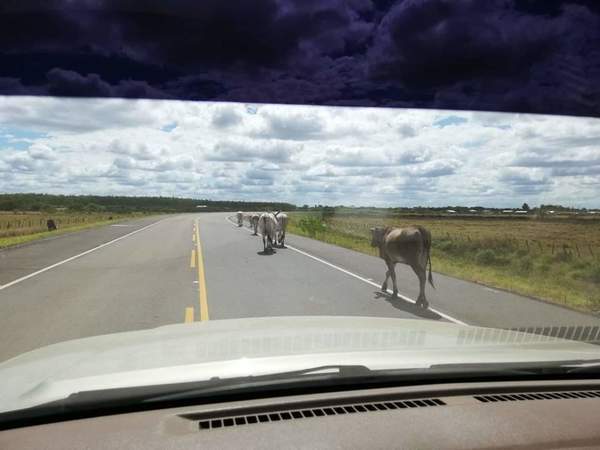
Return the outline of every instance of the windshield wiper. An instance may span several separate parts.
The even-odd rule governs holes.
[[[229,390],[239,388],[246,389],[250,388],[253,389],[265,387],[275,388],[282,383],[287,383],[313,381],[328,379],[338,379],[349,378],[354,379],[372,376],[375,372],[363,365],[324,365],[304,369],[261,375],[252,375],[243,377],[229,378],[223,378],[215,377],[203,383],[208,383],[207,385],[158,396],[144,400],[147,402],[166,401],[173,401],[217,392],[221,392],[225,389]]]

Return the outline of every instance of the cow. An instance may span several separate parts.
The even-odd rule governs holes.
[[[257,235],[257,232],[260,215],[256,213],[255,213],[250,216],[250,223],[253,230],[253,235]]]
[[[387,292],[388,277],[392,278],[394,298],[398,295],[395,268],[396,263],[403,263],[409,265],[418,276],[420,290],[416,305],[427,310],[429,304],[425,296],[425,287],[427,275],[427,265],[429,265],[429,272],[428,279],[431,286],[435,288],[432,277],[430,250],[432,241],[430,232],[421,226],[409,226],[404,228],[388,227],[376,227],[370,229],[372,238],[370,246],[379,248],[379,256],[386,262],[387,270],[385,280],[381,287],[382,291]]]
[[[265,253],[268,251],[273,252],[273,243],[275,242],[277,226],[277,221],[274,214],[270,213],[264,213],[260,215],[258,225],[258,232],[262,235],[263,245],[263,249]]]
[[[287,214],[279,212],[274,214],[276,218],[277,222],[276,243],[283,248],[285,247],[285,238],[286,230],[289,220]]]
[[[242,227],[243,225],[243,213],[240,211],[239,210],[236,214],[237,222],[238,227]]]

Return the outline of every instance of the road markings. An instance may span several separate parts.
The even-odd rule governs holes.
[[[190,266],[192,268],[196,268],[196,249],[192,249],[191,253]]]
[[[205,321],[209,320],[206,285],[204,265],[202,253],[202,249],[200,240],[198,219],[196,219],[195,228],[195,237],[197,261],[199,292],[200,314],[200,321]]]
[[[378,288],[381,286],[367,278],[366,278],[349,271],[318,257],[312,255],[286,243],[286,248],[287,248],[303,255],[321,263],[339,271],[368,284]],[[462,321],[431,307],[427,308],[433,312],[451,322],[461,325],[469,325]],[[416,301],[398,292],[397,297],[412,304],[416,304]],[[237,226],[237,224],[231,221],[229,217],[225,219],[232,224]],[[386,293],[393,294],[392,290],[388,289]]]
[[[192,307],[186,307],[185,310],[185,317],[184,322],[187,323],[192,323],[194,320],[194,308]]]
[[[152,227],[169,218],[165,218],[158,221],[131,232],[127,234],[102,244],[83,252],[36,271],[3,285],[0,285],[0,290],[2,290],[50,270],[57,267],[91,253],[95,251],[115,243],[121,240],[143,231]]]

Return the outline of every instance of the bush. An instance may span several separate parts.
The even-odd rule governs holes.
[[[301,230],[306,233],[311,237],[315,237],[318,232],[323,232],[326,228],[325,224],[322,221],[320,217],[312,216],[302,218],[299,222],[298,225]]]
[[[476,262],[481,265],[492,265],[494,264],[496,260],[496,256],[493,250],[489,249],[484,249],[478,251],[475,257]]]
[[[524,256],[514,259],[514,266],[516,270],[519,275],[528,275],[532,270],[534,265],[532,259],[528,256]]]
[[[573,260],[573,254],[570,252],[566,251],[566,252],[561,249],[554,255],[554,261],[560,263],[569,262]]]
[[[593,283],[600,283],[600,262],[596,261],[590,261],[587,266],[574,272],[573,277]]]

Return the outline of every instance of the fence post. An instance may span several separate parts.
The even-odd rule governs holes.
[[[553,243],[552,241],[551,254],[554,255],[555,245],[554,241]]]
[[[588,249],[591,256],[594,257],[594,253],[593,253],[591,245],[588,244]]]
[[[529,244],[527,238],[525,241],[527,251],[529,254]]]
[[[542,241],[537,241],[539,247],[541,252],[543,252],[543,246],[541,242]]]
[[[577,253],[578,257],[581,257],[581,254],[577,244],[575,242],[575,246]]]

